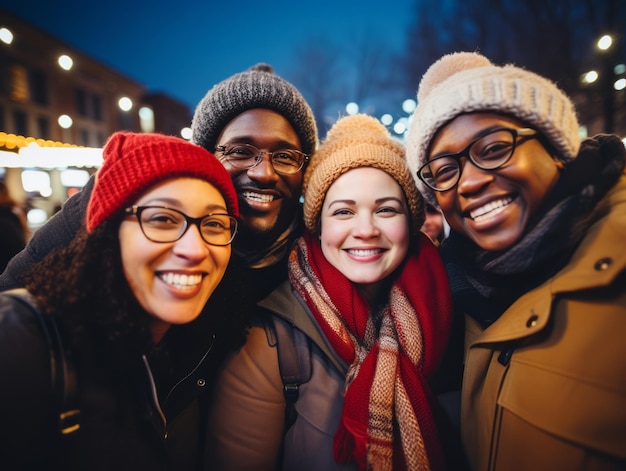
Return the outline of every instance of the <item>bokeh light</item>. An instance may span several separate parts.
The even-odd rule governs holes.
[[[70,56],[65,55],[61,55],[58,59],[58,63],[61,68],[67,71],[69,71],[73,66],[73,61]]]

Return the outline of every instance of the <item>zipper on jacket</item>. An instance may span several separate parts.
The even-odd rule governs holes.
[[[162,421],[164,430],[163,435],[164,439],[167,439],[168,435],[167,430],[167,421],[160,404],[158,397],[156,386],[152,372],[145,354],[143,354],[142,359],[146,368],[148,375],[152,397],[156,408]]]
[[[168,439],[167,420],[160,403],[155,381],[147,358],[145,354],[142,354],[142,359],[147,370],[151,393],[154,404],[162,421],[164,430],[163,435],[164,439]],[[165,404],[175,389],[188,378],[195,373],[205,360],[212,349],[215,339],[214,333],[211,340],[211,344],[191,371],[182,378],[171,388],[163,402]]]
[[[191,371],[174,384],[164,399],[163,403],[166,404],[174,390],[182,383],[188,378],[195,373],[205,360],[208,355],[212,349],[215,339],[215,334],[212,335],[211,343],[206,351]]]

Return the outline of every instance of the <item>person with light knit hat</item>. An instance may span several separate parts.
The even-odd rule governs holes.
[[[262,326],[251,328],[245,346],[227,363],[217,383],[214,412],[209,425],[209,441],[214,443],[213,465],[218,469],[385,470],[445,469],[445,458],[431,406],[432,395],[428,382],[442,359],[449,332],[452,308],[447,278],[436,248],[425,234],[418,231],[424,220],[424,203],[406,166],[404,145],[389,135],[387,129],[372,116],[356,115],[338,119],[311,160],[304,178],[304,219],[307,230],[289,254],[289,280],[259,304],[261,318],[279,318],[293,336],[305,336],[308,355],[299,350],[299,361],[310,362],[311,378],[299,386],[293,418],[286,407],[276,340]]]
[[[625,147],[617,136],[602,134],[582,141],[575,109],[571,99],[551,81],[516,65],[495,65],[479,53],[459,52],[443,56],[426,71],[418,88],[418,101],[406,139],[408,163],[416,183],[427,199],[440,207],[451,229],[440,250],[449,277],[457,316],[465,315],[466,331],[460,419],[464,449],[473,470],[607,470],[626,469],[626,361],[626,347],[622,338],[626,325],[626,252],[622,249],[626,234],[626,204]]]
[[[103,165],[99,170],[88,202],[86,224],[68,245],[49,254],[26,274],[26,288],[0,292],[0,375],[4,381],[0,393],[0,468],[8,469],[198,470],[202,460],[204,415],[199,406],[208,400],[209,390],[206,386],[214,339],[188,327],[198,317],[226,271],[237,229],[238,201],[230,176],[217,158],[201,147],[172,136],[118,132],[111,136],[103,150]],[[47,330],[41,328],[32,306],[37,306],[49,325]],[[49,338],[59,338],[56,346]]]

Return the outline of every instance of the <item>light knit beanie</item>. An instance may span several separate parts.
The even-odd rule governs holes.
[[[580,146],[579,127],[574,106],[569,98],[551,81],[534,73],[512,65],[494,66],[485,56],[470,52],[458,52],[444,56],[430,66],[421,80],[417,95],[418,104],[412,117],[406,140],[408,165],[419,189],[428,200],[436,204],[435,192],[419,180],[416,173],[427,161],[430,142],[441,127],[460,114],[483,111],[502,113],[518,119],[542,133],[559,154],[555,158],[568,162],[575,158]]]
[[[260,63],[243,72],[233,75],[211,88],[197,106],[192,121],[192,141],[214,153],[218,137],[226,125],[236,117],[247,110],[259,108],[273,110],[287,119],[300,139],[303,153],[311,155],[317,147],[318,137],[317,127],[312,110],[304,98],[294,86],[274,73],[272,67],[266,64]]]
[[[363,114],[358,114],[339,119],[328,132],[326,138],[312,158],[305,173],[303,183],[304,207],[304,219],[306,227],[313,231],[319,221],[321,210],[327,191],[335,180],[349,170],[364,167],[373,167],[384,171],[394,178],[401,187],[406,198],[411,222],[410,227],[413,234],[422,226],[425,217],[424,208],[424,200],[417,190],[406,163],[404,145],[390,135],[384,125],[374,118]]]
[[[176,177],[195,177],[209,182],[220,192],[225,201],[229,215],[239,216],[237,195],[231,179],[225,168],[216,157],[203,148],[177,137],[158,134],[146,133],[116,132],[110,137],[103,150],[103,164],[97,173],[94,187],[88,204],[86,222],[87,229],[90,233],[105,220],[120,212],[157,183]]]

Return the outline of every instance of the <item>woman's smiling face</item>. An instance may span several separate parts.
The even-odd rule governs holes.
[[[363,291],[371,294],[375,293],[379,283],[392,273],[403,261],[408,251],[409,243],[409,216],[404,194],[399,184],[387,173],[376,168],[364,167],[350,170],[336,179],[327,192],[321,211],[321,229],[320,238],[322,251],[327,260],[347,278],[361,287]]]
[[[492,170],[483,170],[475,166],[466,157],[461,160],[462,169],[459,184],[448,190],[436,193],[437,200],[449,224],[453,230],[465,235],[485,250],[493,251],[504,250],[512,246],[523,234],[529,221],[546,196],[559,179],[559,163],[551,156],[538,139],[530,139],[515,147],[514,155],[502,167]],[[429,160],[441,154],[460,152],[487,129],[502,127],[517,129],[525,127],[520,121],[493,113],[475,113],[458,116],[440,129],[431,143],[429,154]]]
[[[203,240],[196,225],[191,225],[179,240],[166,243],[152,242],[144,235],[136,217],[130,215],[120,224],[119,235],[122,262],[126,278],[137,300],[152,318],[154,339],[158,342],[170,325],[188,323],[197,317],[223,276],[231,255],[231,245],[219,246],[210,245]],[[224,198],[216,188],[206,181],[194,178],[176,178],[156,185],[133,203],[138,206],[167,206],[196,218],[215,213],[228,214]]]

